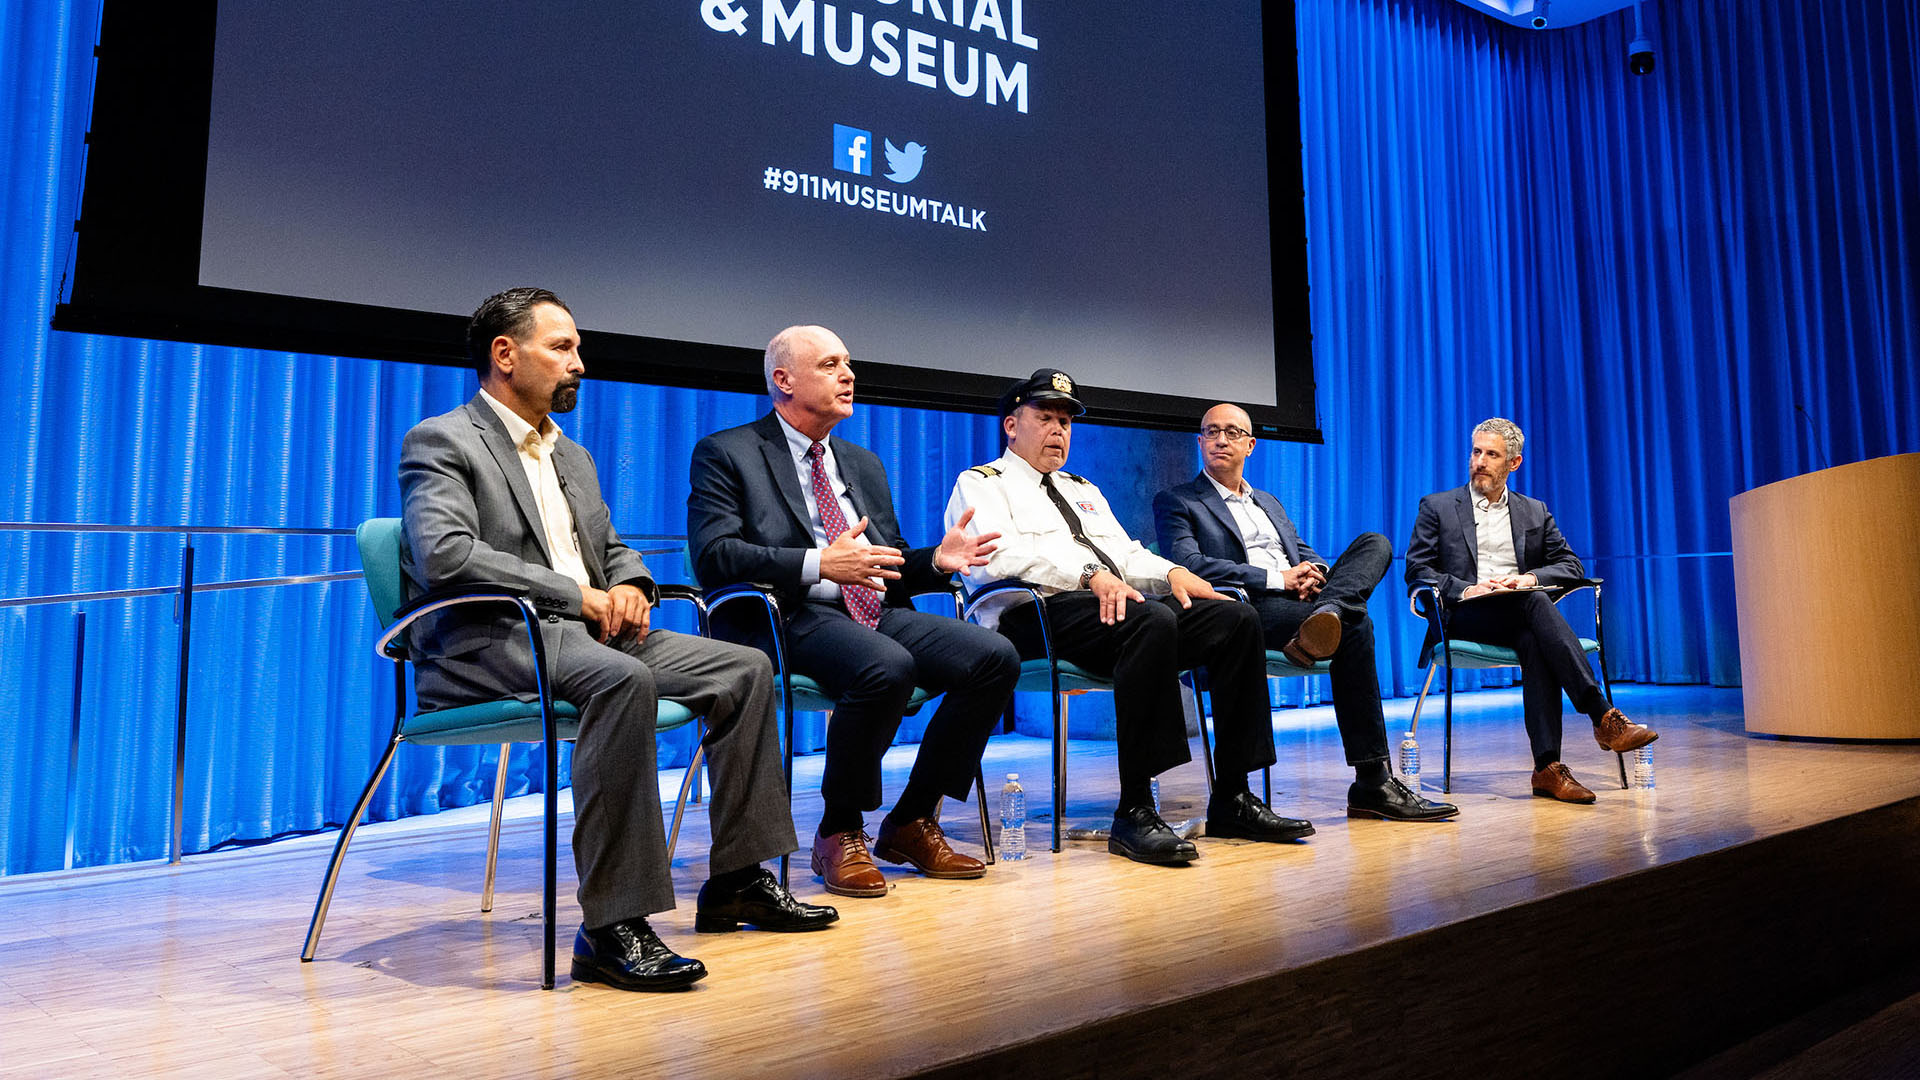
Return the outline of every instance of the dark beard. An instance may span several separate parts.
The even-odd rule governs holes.
[[[550,412],[563,414],[571,412],[576,406],[580,382],[577,378],[557,384],[550,398]]]

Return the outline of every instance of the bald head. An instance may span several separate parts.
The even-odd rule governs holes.
[[[1244,464],[1256,441],[1251,434],[1252,424],[1250,417],[1241,407],[1222,402],[1209,409],[1201,419],[1199,443],[1203,466],[1208,475],[1230,490],[1239,491],[1243,483]]]
[[[848,349],[835,332],[818,325],[796,325],[781,331],[768,344],[764,358],[763,370],[774,409],[796,429],[816,439],[824,438],[834,425],[852,414],[854,377]]]

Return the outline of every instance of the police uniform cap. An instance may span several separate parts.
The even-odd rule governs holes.
[[[999,413],[1004,418],[1024,404],[1033,403],[1057,403],[1066,405],[1074,416],[1085,413],[1085,407],[1075,396],[1076,387],[1072,378],[1062,371],[1044,367],[1034,371],[1031,376],[1012,385],[1000,396]]]

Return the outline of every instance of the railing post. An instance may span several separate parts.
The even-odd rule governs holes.
[[[81,742],[82,702],[86,613],[81,610],[74,613],[74,647],[69,750],[65,794],[65,827],[63,868],[70,870],[74,867],[77,823],[77,780]]]
[[[176,611],[180,629],[179,646],[171,837],[169,851],[169,863],[177,864],[181,862],[186,759],[191,613],[193,592],[194,548],[189,534],[183,547],[180,591]]]

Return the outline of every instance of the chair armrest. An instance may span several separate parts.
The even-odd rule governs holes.
[[[1251,603],[1249,592],[1241,587],[1233,585],[1213,585],[1214,590],[1219,593],[1230,595],[1243,603]]]
[[[993,582],[967,594],[962,609],[962,617],[970,619],[974,614],[980,602],[991,596],[1016,590],[1028,593],[1037,604],[1044,597],[1039,585],[1025,580],[1009,578]]]
[[[658,602],[664,602],[670,600],[688,602],[694,607],[700,636],[710,638],[709,615],[709,607],[702,591],[695,587],[682,584],[656,584]]]
[[[1440,601],[1437,582],[1429,580],[1419,580],[1409,585],[1409,608],[1411,613],[1432,623],[1436,623],[1441,618],[1443,607]]]
[[[517,607],[530,634],[537,634],[539,614],[523,593],[508,586],[495,583],[464,583],[431,590],[398,609],[395,620],[375,643],[376,655],[397,660],[406,658],[406,648],[393,644],[412,623],[425,615],[458,605],[477,603],[507,603]]]

